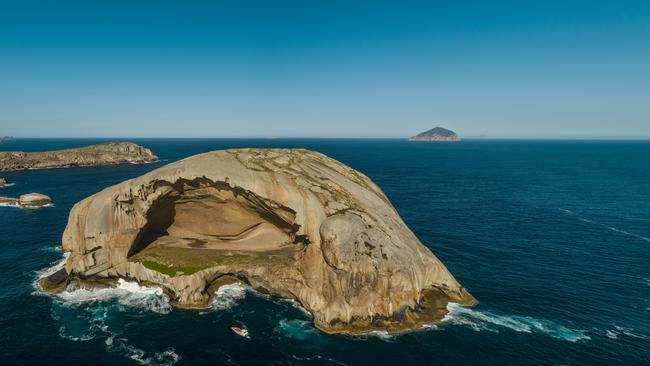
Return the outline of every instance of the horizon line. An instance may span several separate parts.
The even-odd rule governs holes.
[[[72,136],[0,136],[18,140],[19,139],[91,139],[114,140],[139,139],[163,139],[178,140],[183,139],[206,140],[215,139],[230,140],[256,139],[261,140],[279,140],[283,139],[287,140],[310,139],[333,140],[337,139],[344,140],[408,140],[410,136],[401,137],[361,136],[279,136],[275,137],[261,136],[226,136],[222,137],[174,136]],[[563,136],[495,136],[491,137],[485,136],[475,136],[461,137],[461,142],[464,140],[602,140],[617,141],[621,140],[634,141],[645,141],[650,140],[650,135],[646,136],[577,136],[565,135]],[[427,141],[411,141],[414,142],[429,142]],[[440,142],[448,142],[446,141],[437,141]]]

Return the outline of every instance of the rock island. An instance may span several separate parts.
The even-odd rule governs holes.
[[[219,285],[235,281],[242,282],[261,292],[297,301],[313,315],[314,323],[321,330],[332,333],[360,333],[376,330],[399,332],[438,322],[445,314],[448,301],[471,306],[476,301],[405,224],[380,188],[363,174],[320,153],[301,149],[239,149],[204,153],[165,166],[139,177],[108,188],[77,203],[71,211],[63,237],[63,249],[70,254],[63,270],[41,280],[41,287],[48,291],[58,291],[70,283],[99,282],[124,278],[161,286],[176,307],[206,308]]]
[[[436,127],[409,138],[409,141],[455,141],[453,142],[461,141],[461,138],[454,132],[450,130],[440,127]]]
[[[9,171],[56,168],[110,165],[129,163],[145,163],[158,161],[158,157],[151,152],[151,150],[129,142],[110,142],[78,148],[74,148],[55,151],[37,152],[24,152],[20,151],[4,152],[0,152],[0,171]]]

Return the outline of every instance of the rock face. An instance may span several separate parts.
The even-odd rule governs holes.
[[[33,169],[62,168],[72,167],[110,165],[128,163],[145,163],[157,161],[159,158],[148,149],[132,143],[126,142],[111,142],[109,143],[99,144],[86,147],[44,152],[0,152],[0,171],[11,171]]]
[[[460,137],[452,131],[441,127],[437,127],[421,133],[415,136],[410,137],[408,141],[461,141]]]
[[[26,208],[33,208],[40,207],[48,205],[52,203],[52,199],[48,196],[38,193],[31,193],[27,194],[21,195],[18,199],[9,197],[0,197],[0,204],[11,206],[18,206]]]
[[[381,190],[365,175],[322,154],[300,149],[239,149],[200,154],[165,166],[142,176],[108,188],[76,204],[71,211],[63,237],[63,249],[70,253],[65,266],[65,282],[60,272],[56,278],[43,278],[43,288],[58,288],[69,281],[127,278],[162,286],[174,305],[185,307],[207,307],[216,286],[226,278],[235,278],[265,293],[296,300],[314,315],[314,325],[327,332],[363,332],[371,330],[403,331],[441,320],[448,301],[471,305],[476,301],[454,278],[445,267],[410,231]]]
[[[0,188],[1,188],[7,185],[8,183],[6,179],[4,178],[0,178]]]
[[[18,202],[21,206],[26,207],[38,207],[50,204],[52,203],[52,199],[48,196],[43,194],[37,193],[30,193],[28,194],[24,194],[19,197]]]

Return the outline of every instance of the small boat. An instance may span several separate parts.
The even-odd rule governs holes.
[[[236,334],[242,337],[249,338],[250,338],[248,329],[244,328],[236,327],[231,327],[230,329]]]

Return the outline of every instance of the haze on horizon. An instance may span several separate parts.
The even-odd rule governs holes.
[[[424,1],[233,2],[211,1],[174,2],[164,1],[123,2],[51,1],[3,2],[0,6],[0,135],[27,137],[406,137],[439,125],[453,130],[465,137],[588,138],[650,138],[650,4],[646,1],[550,1],[541,2],[501,1],[490,2]]]

